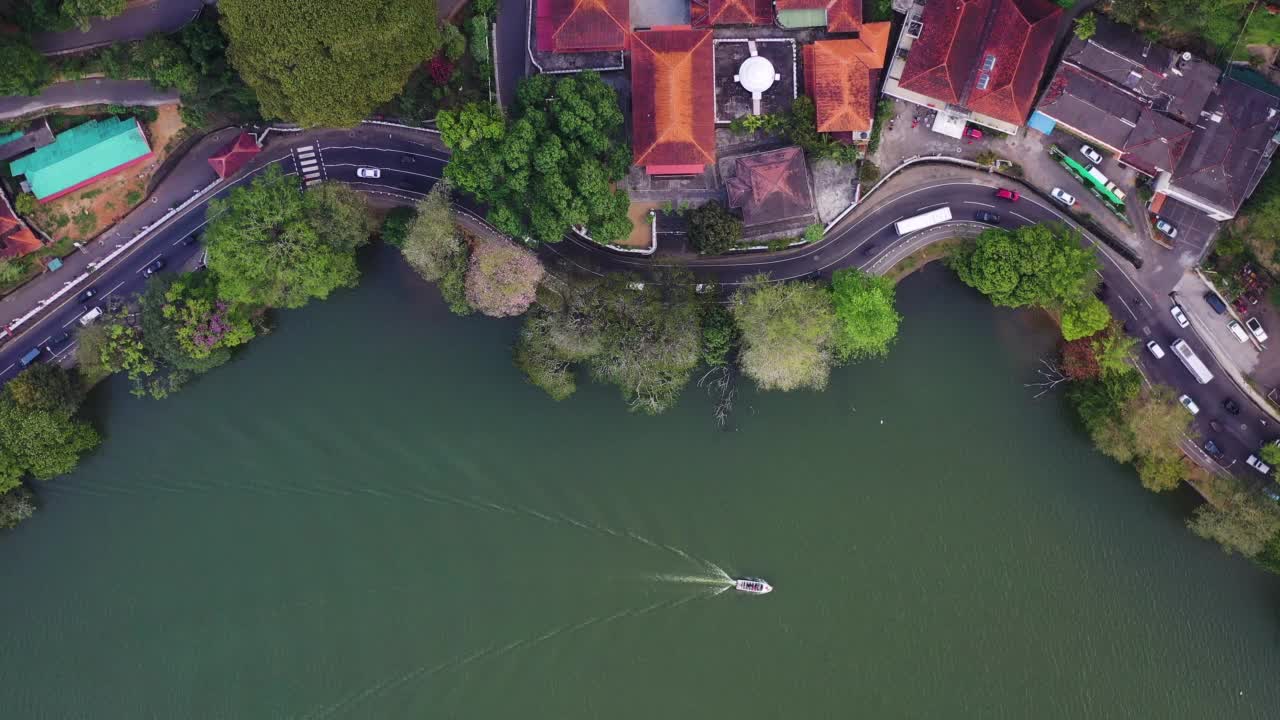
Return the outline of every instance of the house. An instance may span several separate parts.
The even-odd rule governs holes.
[[[77,190],[98,180],[150,161],[154,157],[140,123],[135,118],[111,118],[84,123],[56,135],[54,142],[10,163],[11,175],[25,175],[25,184],[40,202],[47,202]]]
[[[247,132],[241,132],[233,142],[208,159],[215,172],[220,179],[225,179],[235,174],[251,158],[258,153],[261,149],[252,135]]]
[[[767,231],[785,226],[806,226],[816,221],[812,186],[803,151],[796,146],[758,153],[737,158],[734,164],[734,173],[725,182],[729,207],[741,209],[744,229]]]
[[[885,82],[884,92],[894,97],[938,110],[932,129],[943,134],[960,138],[966,123],[972,122],[1009,134],[1016,133],[1029,116],[1063,15],[1061,7],[1047,0],[926,0],[923,8],[913,3],[906,19]]]
[[[22,256],[39,249],[43,245],[40,241],[16,213],[4,193],[0,191],[0,259],[9,259]]]
[[[1268,168],[1280,140],[1276,137],[1280,128],[1280,98],[1228,77],[1219,82],[1208,98],[1202,115],[1176,167],[1157,176],[1151,211],[1158,213],[1167,196],[1196,208],[1215,220],[1224,221],[1234,217],[1243,203],[1254,190]]]
[[[691,0],[690,7],[691,26],[698,27],[737,25],[770,25],[774,20],[773,0]]]
[[[820,132],[837,134],[847,140],[860,141],[870,137],[881,73],[885,65],[891,23],[882,22],[863,25],[857,38],[818,41],[802,47],[806,92],[815,102],[817,128]]]
[[[829,32],[857,32],[862,26],[862,0],[775,0],[777,24],[784,28],[791,29],[811,27],[826,27]]]
[[[0,134],[0,162],[8,161],[17,156],[34,149],[50,144],[54,141],[54,137],[46,119],[38,119],[28,124],[25,129],[14,131],[10,133]]]
[[[713,47],[711,31],[680,26],[633,33],[631,41],[632,144],[635,165],[644,168],[647,175],[690,175],[702,173],[716,158],[714,118],[714,84],[712,76]]]
[[[537,0],[536,11],[536,47],[538,51],[560,53],[618,51],[625,49],[631,28],[630,23],[630,0]]]

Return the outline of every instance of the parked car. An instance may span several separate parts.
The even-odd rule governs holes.
[[[80,294],[77,301],[82,304],[95,297],[98,293],[97,289],[93,287],[90,287]]]
[[[103,314],[103,309],[99,306],[95,306],[85,313],[79,318],[79,322],[82,326],[87,327],[92,324],[95,320]]]
[[[995,192],[995,197],[1012,202],[1017,202],[1020,198],[1020,193],[1014,190],[1001,188]]]
[[[372,179],[376,179],[380,178],[380,169],[368,167],[358,167],[356,173],[359,178]]]
[[[1276,483],[1270,483],[1262,488],[1262,492],[1267,498],[1280,503],[1280,486]]]
[[[1265,463],[1251,453],[1246,460],[1246,464],[1255,469],[1259,472],[1265,475],[1268,474],[1271,468]]]
[[[963,135],[974,139],[981,139],[983,135],[982,131],[976,128],[966,127],[967,128],[963,131]]]
[[[41,349],[38,347],[30,349],[19,358],[18,363],[21,368],[25,368],[34,363],[41,353]]]
[[[1074,206],[1076,199],[1072,195],[1064,191],[1060,188],[1055,187],[1051,191],[1051,196],[1056,200],[1068,207]]]
[[[992,225],[999,225],[1002,219],[1000,215],[995,213],[983,210],[979,210],[975,212],[975,218],[977,221]]]
[[[1241,408],[1235,401],[1227,397],[1223,402],[1223,407],[1230,415],[1239,415]]]
[[[63,347],[70,341],[71,337],[69,332],[64,331],[48,339],[44,349],[51,353],[55,353]]]
[[[1081,146],[1080,153],[1094,164],[1101,164],[1103,160],[1103,156],[1090,146],[1086,144]]]
[[[1155,225],[1157,230],[1171,238],[1176,238],[1178,233],[1178,229],[1164,219],[1157,218]]]
[[[1178,398],[1179,401],[1193,416],[1198,414],[1199,410],[1198,406],[1189,396],[1184,394]]]
[[[1165,352],[1161,346],[1153,340],[1148,342],[1146,346],[1150,353],[1157,359],[1163,359],[1165,355]]]
[[[1216,444],[1213,440],[1206,440],[1203,446],[1206,453],[1211,457],[1217,460],[1223,458],[1225,454]]]
[[[1239,322],[1232,320],[1228,322],[1228,329],[1237,340],[1242,343],[1247,343],[1249,339],[1249,336]]]
[[[1208,291],[1204,293],[1203,297],[1207,304],[1218,314],[1223,314],[1227,312],[1227,307],[1224,301],[1213,291]]]
[[[143,276],[148,278],[158,272],[165,267],[165,262],[163,258],[157,258],[143,269]]]
[[[1251,317],[1246,319],[1245,324],[1258,342],[1267,342],[1268,336],[1257,317]]]
[[[1170,311],[1172,316],[1178,324],[1180,328],[1186,328],[1189,326],[1189,322],[1181,307],[1176,303],[1172,305]]]

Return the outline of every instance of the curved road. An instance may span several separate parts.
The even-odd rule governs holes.
[[[753,254],[682,261],[700,280],[732,285],[763,271],[775,280],[800,278],[851,266],[882,274],[908,254],[932,242],[952,237],[956,229],[975,231],[984,227],[970,219],[977,210],[995,210],[1005,218],[1005,225],[1071,221],[1050,204],[1027,194],[1015,205],[993,199],[994,181],[979,175],[968,181],[950,180],[921,185],[896,196],[874,196],[861,213],[818,244],[783,253]],[[1167,349],[1174,338],[1185,338],[1216,375],[1209,385],[1199,385],[1169,352],[1159,361],[1144,350],[1137,353],[1144,376],[1192,395],[1202,409],[1195,423],[1202,437],[1213,439],[1227,454],[1221,465],[1261,484],[1264,478],[1245,466],[1242,460],[1270,436],[1260,421],[1263,415],[1241,396],[1194,333],[1179,329],[1168,312],[1169,300],[1146,292],[1135,280],[1131,267],[1103,246],[1098,246],[1101,268],[1099,274],[1110,290],[1105,299],[1112,310],[1143,343],[1152,338]],[[442,174],[448,155],[431,145],[414,141],[410,133],[366,128],[351,132],[327,132],[285,137],[269,145],[252,171],[236,181],[244,183],[268,164],[280,164],[287,173],[296,173],[294,149],[314,145],[324,179],[341,181],[370,193],[408,202],[422,198]],[[139,291],[145,283],[140,271],[157,257],[163,258],[170,269],[178,266],[199,251],[199,244],[189,241],[204,226],[206,199],[175,217],[132,252],[96,276],[91,284],[100,294],[86,305],[77,302],[78,291],[0,348],[0,382],[18,373],[17,359],[32,348],[41,348],[41,361],[66,359],[74,349],[74,333],[63,339],[87,307]],[[620,255],[575,237],[543,249],[594,273],[606,270],[651,271],[664,264],[663,260]],[[957,222],[898,238],[892,226],[896,220],[942,205],[951,206]],[[1223,398],[1235,398],[1245,411],[1234,418],[1219,410]],[[359,179],[355,171],[360,167],[379,168],[382,176],[375,180]],[[1212,461],[1190,441],[1186,448],[1204,462]],[[1211,431],[1209,420],[1218,420],[1223,430]]]

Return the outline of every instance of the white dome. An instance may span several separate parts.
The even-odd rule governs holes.
[[[738,75],[739,81],[743,87],[754,95],[762,93],[770,88],[774,82],[775,76],[774,65],[766,58],[758,55],[747,58],[740,67]]]

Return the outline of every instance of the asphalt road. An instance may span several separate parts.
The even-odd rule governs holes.
[[[838,268],[857,267],[880,273],[907,254],[931,242],[952,237],[955,227],[979,229],[972,216],[980,209],[1001,213],[1005,225],[1070,221],[1047,201],[1024,195],[1021,201],[1012,204],[993,198],[995,184],[975,180],[924,185],[897,196],[871,199],[872,209],[817,244],[789,252],[692,259],[681,264],[691,268],[698,280],[732,286],[762,271],[777,281],[831,273]],[[1226,455],[1219,465],[1261,484],[1266,480],[1243,463],[1245,457],[1275,435],[1262,423],[1263,415],[1239,392],[1194,333],[1178,328],[1169,312],[1170,298],[1141,288],[1132,267],[1100,245],[1101,277],[1108,289],[1104,301],[1143,344],[1153,339],[1166,349],[1165,359],[1157,360],[1144,350],[1138,353],[1142,373],[1151,381],[1167,384],[1192,396],[1202,409],[1194,422],[1201,440],[1186,447],[1207,462],[1212,461],[1199,448],[1203,439],[1213,439]],[[334,135],[321,144],[313,138],[292,142],[293,146],[316,145],[326,179],[344,182],[370,193],[409,202],[422,198],[442,173],[448,158],[439,150],[390,134]],[[142,269],[156,257],[163,257],[170,267],[177,267],[200,248],[183,242],[205,224],[204,204],[197,204],[162,228],[126,258],[101,273],[92,285],[103,294],[89,303],[137,292],[143,287]],[[65,360],[74,343],[43,349],[51,339],[71,328],[85,308],[74,296],[0,349],[0,382],[18,373],[17,359],[33,347],[42,347],[41,361]],[[646,275],[661,266],[661,261],[621,255],[572,236],[559,244],[544,246],[544,252],[561,257],[591,272],[628,270]],[[945,205],[951,207],[956,221],[951,225],[898,237],[892,226],[897,220]],[[1216,376],[1210,384],[1200,386],[1168,349],[1175,338],[1185,339]],[[281,144],[270,152],[292,173],[294,161]],[[1243,409],[1240,416],[1229,416],[1221,406],[1225,398],[1233,398]],[[380,178],[359,178],[356,171],[362,167],[378,169]],[[1210,420],[1218,421],[1222,431],[1211,430]]]
[[[47,55],[57,55],[119,42],[137,40],[154,33],[172,33],[193,20],[205,4],[205,0],[157,0],[156,2],[127,10],[115,18],[94,20],[88,31],[82,32],[77,29],[61,32],[36,34],[33,38],[34,48]]]
[[[138,105],[155,106],[179,102],[179,92],[171,90],[157,90],[146,80],[115,80],[104,78],[93,78],[84,80],[56,83],[45,88],[38,96],[0,96],[0,119],[16,118],[50,108],[70,108],[101,104]]]

